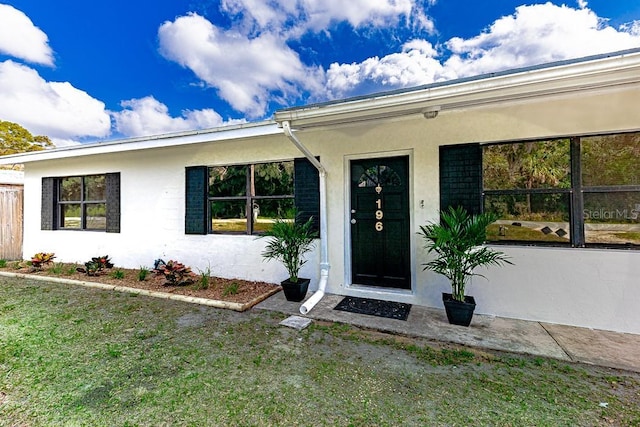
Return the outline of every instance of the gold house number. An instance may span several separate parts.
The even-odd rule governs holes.
[[[377,199],[376,201],[376,205],[377,209],[375,213],[375,216],[378,221],[375,224],[375,230],[379,232],[383,231],[383,224],[381,220],[383,219],[384,214],[382,210],[382,203],[381,199]]]

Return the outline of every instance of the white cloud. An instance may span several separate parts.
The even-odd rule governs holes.
[[[288,47],[282,39],[267,33],[254,38],[250,38],[233,31],[223,31],[201,16],[194,14],[177,18],[174,22],[165,22],[158,30],[161,54],[166,57],[193,71],[206,84],[217,89],[220,97],[227,101],[233,108],[253,118],[264,116],[269,102],[274,99],[293,99],[300,96],[302,90],[317,91],[321,88],[318,82],[321,77],[317,68],[307,67],[302,63],[297,53]]]
[[[215,26],[202,16],[193,13],[162,24],[158,31],[160,51],[163,56],[191,70],[204,84],[217,89],[218,95],[235,109],[254,119],[264,116],[271,102],[290,104],[307,96],[311,99],[319,99],[327,92],[323,89],[326,79],[323,68],[303,64],[298,54],[286,44],[309,31],[317,32],[326,31],[338,23],[347,22],[355,28],[378,28],[391,29],[400,25],[430,32],[434,31],[433,22],[426,16],[423,5],[434,4],[435,0],[310,0],[222,0],[221,9],[234,22],[232,31]],[[402,69],[402,76],[384,78],[384,70],[379,71],[382,81],[398,84],[425,80],[419,74],[424,64],[416,64],[407,69]],[[404,55],[415,56],[414,48],[397,56],[380,61],[390,71],[395,67],[402,67]],[[336,85],[329,93],[340,93],[339,82],[347,71],[337,67],[331,75]],[[364,72],[376,69],[375,58],[360,66]]]
[[[453,55],[445,64],[447,77],[459,77],[479,74],[523,66],[546,63],[562,59],[575,58],[640,46],[640,37],[631,33],[614,29],[589,9],[578,9],[546,3],[532,6],[521,6],[517,8],[515,14],[498,19],[484,32],[470,39],[453,38],[446,43]]]
[[[2,53],[32,63],[52,66],[54,62],[53,57],[53,53],[48,43],[48,37],[44,32],[34,25],[32,21],[21,11],[11,6],[4,4],[0,4],[0,53]]]
[[[183,111],[183,117],[170,117],[168,107],[151,96],[121,102],[122,111],[111,113],[114,118],[116,130],[126,136],[145,136],[197,129],[209,128],[245,122],[243,120],[233,120],[225,122],[219,114],[211,109]]]
[[[265,31],[286,33],[290,36],[296,36],[310,30],[315,32],[324,31],[339,22],[347,22],[356,28],[365,26],[376,27],[396,26],[403,18],[406,22],[431,32],[434,28],[433,23],[425,14],[420,1],[416,0],[281,0],[266,2],[262,0],[222,0],[221,9],[244,23],[244,28],[253,32]],[[429,5],[435,4],[435,0],[428,0]]]
[[[328,28],[332,23],[347,21],[354,27],[367,26],[379,27],[398,24],[400,18],[410,19],[413,12],[418,12],[414,0],[351,0],[347,2],[342,0],[302,0],[304,14],[308,17],[307,24],[310,29],[318,31]]]
[[[327,97],[332,98],[338,98],[349,95],[353,89],[366,82],[371,82],[377,86],[391,88],[408,87],[431,83],[442,73],[442,66],[436,58],[437,53],[430,42],[423,40],[412,40],[404,45],[401,53],[394,53],[381,58],[376,57],[370,58],[361,63],[341,64],[333,63],[327,72]]]
[[[486,30],[474,37],[467,39],[455,37],[445,43],[439,50],[449,49],[450,57],[444,62],[437,59],[440,55],[425,41],[416,41],[405,44],[401,53],[396,53],[380,58],[374,57],[359,63],[345,64],[332,64],[327,73],[327,91],[329,98],[361,93],[363,87],[375,85],[377,90],[406,87],[556,61],[615,51],[640,46],[640,22],[636,21],[615,29],[588,8],[578,9],[546,3],[537,5],[517,7],[514,14],[497,19]]]
[[[635,37],[640,37],[640,20],[636,20],[628,23],[626,23],[620,26],[620,31],[623,31],[628,33]]]
[[[88,136],[97,137],[103,137],[108,135],[110,131],[110,119],[105,109],[104,103],[93,98],[85,92],[74,87],[69,82],[47,82],[34,70],[26,66],[8,60],[0,63],[0,93],[2,97],[0,104],[0,118],[20,124],[34,134],[48,136],[54,140],[65,140]]]

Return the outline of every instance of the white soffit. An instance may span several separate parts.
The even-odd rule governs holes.
[[[280,124],[287,120],[296,129],[418,114],[423,114],[428,111],[443,111],[476,106],[581,92],[637,86],[640,84],[640,48],[622,52],[543,66],[433,84],[408,90],[402,90],[278,111],[275,115],[275,120]]]
[[[69,158],[101,154],[106,154],[156,148],[173,147],[195,144],[224,141],[272,135],[283,135],[282,131],[274,121],[256,122],[205,130],[191,131],[153,136],[94,143],[5,156],[0,156],[0,164],[17,164],[48,160]]]

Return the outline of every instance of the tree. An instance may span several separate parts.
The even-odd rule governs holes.
[[[0,120],[0,156],[26,152],[37,151],[43,150],[54,146],[49,137],[45,136],[34,136],[26,129],[20,125],[12,122]]]

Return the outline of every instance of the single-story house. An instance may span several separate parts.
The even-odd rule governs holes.
[[[324,293],[366,297],[442,308],[441,293],[449,290],[446,279],[421,267],[426,257],[418,227],[438,218],[441,209],[460,205],[472,212],[491,210],[501,217],[488,234],[488,241],[509,255],[513,264],[481,271],[486,278],[475,277],[467,290],[478,301],[477,313],[640,334],[640,49],[636,49],[353,98],[280,110],[272,120],[213,129],[115,141],[1,157],[0,164],[21,163],[25,165],[24,255],[54,251],[60,261],[83,262],[94,256],[108,254],[119,267],[150,266],[156,258],[175,259],[200,270],[210,267],[213,275],[279,283],[287,275],[282,265],[261,258],[266,241],[257,237],[275,217],[313,216],[321,235],[300,276],[312,277],[310,297],[300,311],[309,311]]]

